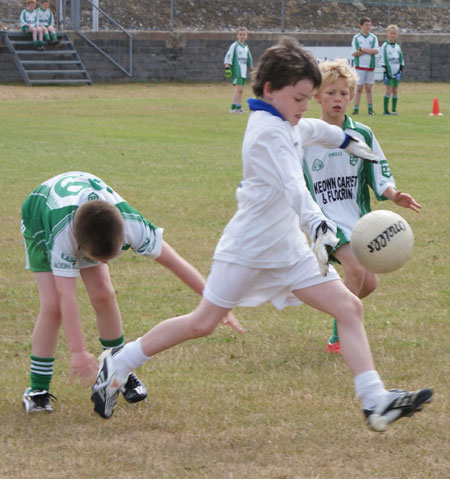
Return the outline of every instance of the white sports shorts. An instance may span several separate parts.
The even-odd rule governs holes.
[[[288,267],[264,269],[260,268],[251,268],[237,264],[214,260],[203,293],[203,297],[215,305],[225,308],[230,309],[236,306],[247,307],[255,307],[269,300],[278,309],[282,309],[286,306],[295,306],[303,304],[291,291],[305,288],[327,282],[341,279],[331,264],[326,277],[321,275],[315,255],[311,253],[293,265]]]
[[[358,80],[357,85],[360,85],[369,84],[373,85],[375,81],[375,73],[372,69],[372,71],[366,70],[356,69],[356,70],[358,76]]]

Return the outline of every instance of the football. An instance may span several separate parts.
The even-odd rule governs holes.
[[[362,266],[374,273],[388,273],[396,270],[402,267],[407,261],[412,254],[414,243],[414,235],[412,229],[403,217],[391,211],[383,210],[378,210],[369,213],[360,218],[353,229],[350,242],[353,253]]]

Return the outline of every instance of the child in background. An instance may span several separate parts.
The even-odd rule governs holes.
[[[303,302],[338,319],[343,357],[354,379],[356,394],[361,401],[369,425],[376,430],[384,430],[389,423],[401,417],[411,415],[432,398],[432,389],[423,389],[413,393],[397,390],[387,391],[375,369],[363,324],[361,302],[342,282],[333,267],[328,266],[327,248],[335,246],[339,240],[335,237],[336,227],[321,211],[306,188],[301,165],[304,144],[319,144],[334,148],[339,146],[355,156],[377,161],[377,157],[364,142],[354,141],[340,128],[319,120],[301,119],[315,88],[320,87],[321,75],[314,58],[290,38],[285,38],[262,54],[256,73],[253,89],[257,99],[248,100],[251,112],[243,142],[243,180],[237,190],[238,210],[226,227],[215,250],[211,271],[199,307],[191,313],[163,321],[137,340],[127,344],[120,351],[109,350],[102,353],[97,380],[93,387],[94,410],[105,419],[112,416],[120,388],[130,372],[155,355],[184,341],[209,335],[234,306],[252,307],[270,301],[278,308]],[[307,232],[314,242],[313,253],[302,230]]]
[[[43,31],[37,23],[36,0],[26,0],[26,8],[22,10],[19,18],[20,26],[22,30],[25,34],[31,33],[33,41],[33,45],[34,49],[39,50],[44,50],[43,43]]]
[[[170,270],[192,289],[201,295],[204,287],[204,280],[200,273],[174,251],[163,239],[163,229],[155,226],[134,209],[109,186],[92,174],[80,172],[68,172],[49,179],[36,188],[23,203],[21,229],[26,249],[26,268],[34,272],[39,291],[40,311],[33,331],[32,340],[30,385],[23,395],[22,402],[27,413],[44,412],[53,412],[50,389],[59,330],[62,324],[65,331],[70,352],[71,379],[78,377],[83,386],[91,383],[97,369],[97,363],[93,355],[86,350],[76,296],[77,288],[77,277],[81,275],[96,315],[100,343],[104,349],[122,347],[124,343],[121,317],[107,263],[130,248],[137,254],[151,258]],[[121,391],[127,401],[131,403],[142,401],[147,395],[147,389],[134,374],[129,374],[122,386]]]
[[[398,95],[398,88],[402,77],[402,73],[404,65],[404,60],[402,51],[400,45],[396,42],[398,35],[398,27],[395,25],[390,25],[387,29],[387,41],[381,46],[381,64],[384,68],[384,72],[383,81],[386,86],[386,92],[384,98],[384,115],[398,115],[397,109]],[[389,112],[389,100],[392,94],[392,113]]]
[[[234,86],[234,91],[232,99],[232,103],[230,113],[243,113],[242,104],[242,97],[245,83],[247,79],[249,70],[252,71],[253,67],[252,57],[246,41],[248,37],[248,32],[246,27],[238,27],[236,31],[236,36],[237,40],[230,46],[225,56],[224,62],[225,64],[225,76],[231,79]]]
[[[37,10],[37,24],[42,28],[43,32],[43,37],[45,41],[53,44],[57,43],[57,37],[55,25],[53,12],[49,7],[49,0],[41,0],[40,6]]]
[[[419,212],[421,207],[409,194],[395,189],[395,182],[382,150],[372,131],[365,125],[354,121],[345,113],[355,94],[357,76],[346,60],[341,59],[321,63],[322,83],[314,97],[322,109],[321,119],[328,123],[342,128],[345,132],[366,142],[374,151],[380,159],[379,164],[371,164],[339,149],[328,149],[318,146],[309,146],[305,148],[303,164],[304,174],[309,191],[327,218],[337,223],[337,235],[339,242],[330,252],[330,259],[342,263],[346,285],[358,298],[364,298],[376,289],[377,277],[359,264],[352,252],[350,245],[351,232],[359,218],[370,211],[370,201],[369,186],[373,191],[377,200],[382,201],[389,199],[397,205]],[[336,320],[334,320],[333,333],[327,344],[327,352],[341,353]]]
[[[372,25],[370,18],[363,16],[360,20],[360,32],[353,37],[351,47],[351,51],[354,58],[354,62],[358,77],[358,83],[355,98],[353,115],[359,114],[359,106],[361,95],[364,89],[366,93],[369,115],[375,115],[373,109],[372,88],[375,81],[375,76],[376,56],[379,52],[379,46],[377,37],[370,32]]]

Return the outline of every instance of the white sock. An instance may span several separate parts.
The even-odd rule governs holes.
[[[147,361],[150,357],[145,355],[143,352],[141,342],[141,338],[139,338],[132,342],[128,343],[112,358],[114,367],[116,373],[116,377],[120,380],[126,379],[131,371],[133,371]]]
[[[375,408],[387,392],[381,379],[377,371],[373,370],[368,370],[362,373],[361,373],[354,377],[354,385],[357,398],[362,401],[363,407],[364,409],[371,410]]]

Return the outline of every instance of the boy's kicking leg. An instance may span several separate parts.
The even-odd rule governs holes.
[[[386,390],[375,368],[362,319],[362,305],[359,299],[349,291],[341,281],[337,280],[299,290],[292,291],[301,301],[319,310],[330,314],[336,318],[339,327],[342,355],[353,376],[356,395],[361,400],[368,423],[373,429],[380,431],[385,430],[388,424],[404,416],[411,416],[422,409],[424,403],[430,402],[433,391],[428,388],[413,392],[409,392],[401,390]]]
[[[140,366],[152,356],[187,340],[203,337],[212,333],[216,327],[227,315],[230,310],[217,306],[202,297],[201,303],[196,310],[186,315],[173,318],[163,321],[150,330],[142,337],[133,342],[126,344],[124,348],[117,353],[115,349],[103,353],[100,359],[100,367],[96,383],[93,387],[93,392],[91,399],[95,405],[94,409],[101,417],[109,418],[113,413],[120,387],[124,385],[129,373]],[[236,329],[236,324],[231,318],[230,325]]]

